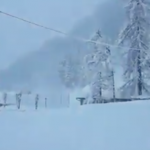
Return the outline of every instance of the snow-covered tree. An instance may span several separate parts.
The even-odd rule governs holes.
[[[91,83],[93,76],[93,72],[92,67],[89,66],[88,61],[91,59],[89,57],[85,57],[87,56],[91,56],[89,55],[90,54],[86,55],[82,60],[80,69],[81,77],[82,82],[81,80],[82,86],[83,87],[84,87],[91,84]]]
[[[83,57],[80,50],[77,50],[77,52],[74,58],[74,67],[76,79],[76,87],[77,87],[81,88],[85,86],[87,82],[86,77],[85,70],[84,66]]]
[[[60,62],[59,71],[59,75],[62,82],[67,88],[71,88],[71,89],[77,86],[79,86],[80,82],[81,70],[81,65],[78,59],[79,58],[74,57],[71,55],[67,55],[64,59],[64,60]]]
[[[105,65],[106,63],[106,76],[107,86],[110,91],[112,91],[112,96],[115,101],[116,96],[115,91],[115,84],[114,73],[113,64],[111,51],[109,46],[106,46],[106,52],[107,56],[108,56]]]
[[[124,76],[125,82],[121,89],[123,96],[143,95],[141,93],[145,92],[149,93],[149,86],[146,78],[149,73],[150,69],[150,61],[149,56],[150,52],[149,45],[150,37],[149,39],[150,23],[150,1],[148,0],[129,0],[129,1],[126,7],[127,15],[127,21],[126,25],[119,35],[119,42],[118,40],[119,45],[126,45],[124,46],[129,47],[126,51],[125,60],[124,60],[126,63],[124,67]]]
[[[102,98],[102,90],[108,90],[112,85],[113,84],[109,82],[112,81],[112,72],[110,66],[110,51],[109,47],[108,47],[99,43],[104,41],[103,40],[100,31],[98,30],[95,35],[94,35],[92,39],[94,47],[93,48],[92,52],[90,54],[86,55],[86,60],[85,58],[88,67],[93,73],[93,77],[91,79],[92,82],[91,83],[93,96],[94,102],[100,101]]]
[[[59,71],[59,75],[62,82],[67,88],[72,88],[74,83],[74,77],[72,67],[73,67],[72,64],[72,58],[71,60],[70,56],[66,56],[63,61],[60,62]]]
[[[103,87],[102,83],[103,83],[102,79],[102,75],[101,71],[97,71],[99,72],[95,73],[94,79],[92,83],[92,97],[94,101],[92,102],[97,103],[100,101],[101,101],[102,97],[102,85]]]

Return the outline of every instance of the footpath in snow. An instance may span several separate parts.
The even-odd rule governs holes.
[[[24,112],[18,112],[17,110],[9,109],[0,111],[0,150],[150,150],[150,102],[146,101],[142,101],[138,102],[123,103],[109,104],[94,105],[84,106],[77,106],[76,108],[44,110],[37,110],[39,111],[25,109],[27,110]]]

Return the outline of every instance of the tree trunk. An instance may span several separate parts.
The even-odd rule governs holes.
[[[102,95],[102,89],[101,85],[100,86],[99,93],[101,99]],[[100,81],[102,82],[102,78],[101,71],[99,77],[100,77]],[[101,84],[102,84],[103,83],[99,83]]]
[[[138,95],[142,95],[142,86],[143,88],[142,81],[142,75],[141,62],[141,55],[140,48],[141,47],[137,46],[137,49],[140,49],[138,51],[138,55],[137,66],[138,80],[137,85],[137,89],[138,91],[137,90]],[[139,25],[137,28],[138,35],[140,31]],[[138,18],[137,17],[137,19],[138,19]]]
[[[137,67],[138,77],[137,88],[138,92],[137,90],[138,94],[138,95],[142,95],[142,75],[141,62],[140,50],[139,49],[138,56]]]
[[[112,71],[112,81],[113,83],[112,84],[113,88],[112,86],[113,90],[112,88],[113,92],[113,96],[114,102],[116,98],[115,91],[115,84],[114,75],[114,71]]]

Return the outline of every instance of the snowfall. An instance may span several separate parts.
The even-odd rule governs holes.
[[[66,105],[67,107],[49,108],[40,107],[38,110],[34,110],[34,106],[32,107],[22,106],[20,111],[13,106],[4,108],[0,108],[0,150],[150,150],[150,102],[148,101],[128,102],[124,103],[98,104],[94,104],[82,106],[78,105],[79,101],[71,105]],[[75,102],[75,98],[70,100]]]

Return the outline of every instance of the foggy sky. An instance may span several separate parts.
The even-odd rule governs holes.
[[[68,32],[73,26],[73,25],[86,16],[90,15],[92,13],[99,2],[104,0],[0,0],[1,5],[0,9],[7,12],[33,21],[51,27]],[[17,59],[21,56],[31,51],[39,48],[44,42],[56,34],[55,33],[47,31],[31,25],[18,21],[0,14],[1,23],[0,24],[0,39],[1,43],[0,54],[0,69],[7,67],[11,63]]]
[[[18,60],[13,63],[5,70],[0,71],[0,88],[4,90],[25,89],[23,88],[32,89],[37,89],[37,87],[56,88],[61,90],[60,85],[60,81],[58,73],[58,64],[63,58],[63,56],[69,53],[76,55],[76,50],[81,50],[83,54],[81,57],[85,54],[87,47],[83,42],[74,40],[69,37],[62,38],[57,35],[59,37],[49,39],[55,35],[53,32],[46,31],[12,19],[7,19],[3,16],[0,17],[4,20],[1,24],[4,30],[2,30],[0,35],[2,40],[1,45],[5,49],[1,49],[1,52],[6,55],[0,55],[0,61],[5,63],[1,63],[0,67],[3,68],[14,60],[20,57]],[[96,2],[92,3],[87,3],[88,1],[83,0],[84,3],[75,3],[75,5],[72,3],[67,3],[67,0],[65,0],[67,6],[58,2],[57,7],[54,5],[50,5],[53,11],[54,12],[49,14],[49,6],[43,8],[41,4],[40,8],[36,7],[35,10],[30,9],[25,11],[25,9],[15,10],[18,12],[12,11],[13,14],[20,14],[20,16],[33,20],[36,22],[41,22],[51,27],[53,23],[55,28],[62,30],[66,32],[75,36],[78,36],[89,39],[97,29],[101,29],[102,34],[114,41],[117,37],[120,30],[125,20],[123,5],[122,1],[118,0],[107,0]],[[119,58],[119,55],[114,48],[114,54],[118,55],[114,56]],[[22,7],[29,6],[26,2]],[[82,4],[85,8],[82,9],[81,5]],[[62,7],[67,8],[62,10],[61,9]],[[49,19],[51,15],[53,19]],[[10,29],[6,32],[6,28]],[[25,55],[28,51],[29,55]],[[38,50],[34,53],[33,50]],[[32,17],[31,14],[35,14]],[[30,7],[32,6],[30,3]],[[86,6],[90,6],[89,8]],[[77,10],[77,8],[81,8]],[[12,25],[15,24],[16,26]]]

